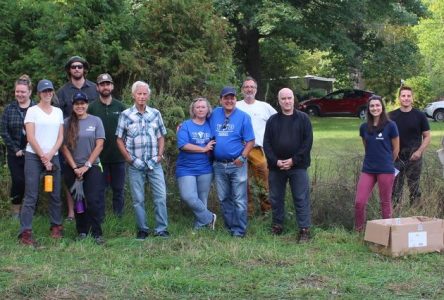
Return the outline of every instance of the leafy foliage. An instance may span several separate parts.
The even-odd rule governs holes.
[[[444,33],[443,29],[444,7],[444,1],[438,1],[424,0],[428,7],[431,14],[428,18],[421,19],[418,25],[414,29],[414,30],[418,37],[418,46],[424,59],[424,73],[430,82],[431,93],[431,97],[425,100],[429,102],[437,98],[444,96],[444,87],[442,83],[444,80]]]

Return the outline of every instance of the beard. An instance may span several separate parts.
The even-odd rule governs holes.
[[[77,74],[75,72],[74,74],[72,73],[70,74],[72,79],[77,80],[79,80],[83,78],[84,77],[84,73],[82,72]]]
[[[100,96],[103,97],[107,97],[111,95],[111,90],[102,90],[104,91],[99,91]]]

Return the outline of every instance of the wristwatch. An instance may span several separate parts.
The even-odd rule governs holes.
[[[245,163],[247,159],[247,158],[241,155],[237,158],[239,160],[243,163]]]
[[[85,165],[88,169],[92,167],[92,164],[88,161],[86,161],[84,165],[84,167]]]

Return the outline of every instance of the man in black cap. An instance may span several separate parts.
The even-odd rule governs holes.
[[[97,116],[102,120],[105,130],[106,139],[104,143],[104,148],[100,155],[100,159],[103,167],[103,174],[107,184],[112,188],[113,194],[113,211],[116,216],[121,217],[123,213],[124,205],[125,166],[125,161],[117,146],[115,133],[121,112],[125,110],[125,106],[111,95],[114,87],[113,80],[110,74],[105,73],[97,76],[97,90],[99,93],[99,99],[91,103],[88,107],[88,113]]]
[[[58,101],[59,101],[58,105],[62,110],[65,118],[71,116],[72,106],[71,100],[75,92],[81,92],[85,93],[88,97],[90,101],[97,100],[99,95],[96,88],[96,84],[86,79],[86,74],[89,69],[89,65],[86,60],[79,56],[73,56],[66,62],[65,66],[65,70],[68,76],[69,81],[62,86],[57,92]]]
[[[63,112],[64,119],[71,116],[73,95],[77,92],[82,92],[88,96],[89,102],[99,98],[96,86],[96,84],[86,79],[86,75],[89,68],[89,64],[86,60],[79,56],[72,56],[66,63],[64,67],[69,79],[56,93],[58,103],[54,103],[54,105],[59,107]],[[72,198],[69,192],[67,190],[66,194],[68,209],[68,220],[74,220],[74,206]],[[61,163],[63,170],[64,163]],[[62,161],[64,159],[60,156]]]

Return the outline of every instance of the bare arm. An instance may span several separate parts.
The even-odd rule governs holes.
[[[254,146],[255,142],[254,138],[253,140],[249,141],[245,144],[244,148],[240,156],[247,157],[249,153]],[[245,163],[238,158],[234,161],[234,162],[236,166],[240,167]]]
[[[400,136],[396,137],[391,140],[392,142],[392,157],[394,161],[397,159],[399,153],[400,147],[400,141],[399,137]]]
[[[157,162],[160,162],[164,153],[165,142],[165,138],[162,136],[157,139],[158,145],[158,151]]]
[[[430,143],[431,141],[431,134],[430,129],[429,131],[425,131],[422,133],[422,137],[423,139],[421,144],[419,148],[411,155],[410,160],[417,160],[421,158],[422,154]]]
[[[88,159],[88,162],[93,163],[97,158],[103,149],[104,139],[96,139],[95,147],[91,153]],[[78,178],[81,178],[89,169],[90,168],[85,165],[78,168],[74,168],[74,172]]]
[[[205,153],[211,150],[213,150],[215,142],[214,140],[210,140],[205,147],[203,147],[189,143],[185,144],[183,147],[179,148],[183,151],[194,153]]]

